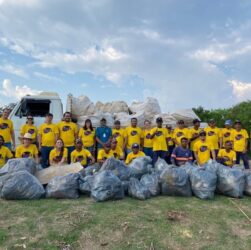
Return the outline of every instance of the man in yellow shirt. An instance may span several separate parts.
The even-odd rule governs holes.
[[[132,152],[130,152],[127,156],[125,163],[128,165],[129,164],[135,159],[140,157],[144,157],[145,156],[144,152],[140,151],[140,147],[138,143],[137,145],[136,143],[132,145]]]
[[[232,151],[232,145],[231,141],[226,141],[224,147],[225,148],[220,149],[217,157],[217,161],[222,164],[227,166],[232,167],[236,162],[236,153],[233,149]]]
[[[118,144],[115,138],[113,138],[111,142],[111,150],[114,156],[114,158],[121,160],[124,160],[124,153],[120,146]]]
[[[39,128],[38,133],[38,137],[39,149],[41,153],[41,163],[43,168],[45,168],[49,166],[49,159],[50,151],[53,149],[57,139],[59,138],[59,132],[58,127],[54,124],[52,122],[53,118],[53,114],[49,113],[48,113],[45,118],[45,123],[42,124]]]
[[[195,143],[194,148],[195,159],[196,159],[198,165],[201,166],[205,164],[210,158],[211,155],[214,161],[216,158],[215,153],[213,147],[210,142],[209,143],[206,139],[206,133],[205,131],[201,131],[199,135],[200,136],[199,140]]]
[[[202,130],[200,127],[200,120],[196,119],[194,119],[193,122],[193,128],[191,128],[189,132],[190,132],[190,149],[192,150],[193,156],[193,160],[195,160],[194,151],[194,146],[197,141],[199,141],[199,135]]]
[[[11,111],[7,108],[6,107],[3,111],[2,115],[0,119],[0,135],[3,136],[5,143],[4,145],[10,149],[8,150],[12,150],[12,146],[14,149],[16,146],[15,139],[15,135],[14,131],[13,122],[9,119],[8,119],[10,112]]]
[[[220,148],[224,148],[226,141],[230,141],[232,137],[232,130],[233,132],[232,125],[232,121],[230,120],[226,120],[225,123],[225,127],[221,129],[220,140]]]
[[[152,146],[153,148],[153,144],[151,136],[151,122],[149,120],[145,120],[144,123],[144,129],[141,135],[141,145],[143,145],[143,152],[144,152],[146,156],[150,156],[152,158],[153,153]]]
[[[183,120],[179,120],[177,123],[177,127],[174,129],[173,134],[173,139],[174,141],[176,146],[180,146],[181,144],[181,138],[185,137],[189,139],[190,139],[190,136],[189,129],[185,127],[185,124]]]
[[[121,124],[119,120],[116,120],[114,123],[114,128],[112,130],[112,137],[116,139],[118,147],[119,146],[122,150],[124,146],[125,131],[122,127],[121,129]]]
[[[103,145],[103,149],[101,149],[98,151],[98,155],[97,160],[101,165],[106,161],[106,159],[110,158],[114,158],[114,155],[112,150],[111,149],[111,144],[112,143],[108,142],[104,144]]]
[[[0,168],[4,166],[8,159],[14,158],[13,157],[13,155],[11,151],[5,146],[4,145],[4,140],[3,136],[0,135]]]
[[[237,120],[234,125],[234,128],[232,134],[232,138],[231,140],[233,144],[233,148],[236,153],[236,164],[239,164],[241,158],[243,161],[243,163],[246,169],[249,169],[249,158],[247,154],[248,139],[249,137],[247,131],[244,129],[242,129],[242,125],[240,121],[238,120]]]
[[[78,133],[78,128],[76,124],[71,121],[71,113],[69,112],[65,112],[63,117],[63,121],[59,122],[57,126],[58,126],[60,138],[63,140],[64,144],[68,151],[68,163],[70,163],[70,157],[71,153],[75,148],[75,140],[77,139]]]
[[[171,159],[171,155],[175,146],[173,139],[173,131],[172,126],[168,125],[166,125],[167,131],[170,137],[168,137],[168,151],[167,162],[168,164],[172,164]]]

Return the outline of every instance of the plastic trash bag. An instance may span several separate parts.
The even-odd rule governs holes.
[[[0,169],[0,176],[5,174],[19,171],[23,171],[25,170],[31,174],[33,175],[35,174],[37,170],[36,163],[33,159],[27,158],[16,158],[12,159],[9,159],[5,165]]]
[[[159,157],[157,161],[154,165],[154,168],[157,173],[161,174],[165,169],[173,167],[171,166],[173,165],[168,165],[165,160]]]
[[[26,199],[30,200],[34,199],[38,199],[44,196],[45,192],[44,188],[43,187],[35,176],[31,175],[29,172],[25,171],[19,171],[14,173],[10,173],[0,177],[0,197],[9,200],[21,200]]]
[[[122,181],[122,185],[124,190],[124,194],[127,195],[128,195],[129,181]]]
[[[209,171],[216,173],[218,172],[219,166],[221,166],[221,164],[220,164],[214,160],[210,159],[207,163],[203,165],[204,168]]]
[[[111,170],[121,181],[129,181],[131,173],[132,170],[121,161],[114,158],[108,158],[103,164],[100,170],[101,171],[107,170]]]
[[[160,176],[161,184],[161,190],[163,195],[176,196],[184,196],[189,197],[193,194],[192,193],[190,185],[189,177],[185,170],[179,167],[175,167],[177,168],[172,168],[164,170]]]
[[[79,189],[80,193],[90,195],[91,193],[92,188],[94,179],[94,176],[89,175],[85,177],[80,177],[79,180]]]
[[[245,182],[244,193],[247,195],[251,196],[251,173],[250,169],[249,171],[245,170],[247,171],[244,171],[245,175]]]
[[[64,176],[57,176],[50,180],[46,188],[46,196],[47,198],[64,199],[75,199],[79,197],[79,194],[78,189],[79,185],[78,181],[80,177],[78,173],[71,173]]]
[[[85,174],[86,176],[95,174],[96,173],[100,170],[101,167],[99,163],[95,163],[95,164],[89,166],[84,169]]]
[[[147,174],[141,177],[140,183],[148,189],[151,195],[152,196],[156,196],[160,194],[160,186],[158,174]]]
[[[94,200],[98,201],[115,200],[124,198],[124,189],[120,180],[112,171],[108,170],[105,170],[98,173],[94,176],[93,184],[92,188],[91,195],[94,199]]]
[[[138,179],[132,177],[129,182],[128,192],[129,196],[130,196],[137,199],[141,200],[145,200],[151,197],[151,194],[147,187],[142,184]]]
[[[129,164],[129,168],[131,168],[131,177],[133,177],[139,179],[145,174],[150,173],[152,170],[152,159],[150,157],[146,156],[144,157],[140,157],[135,159]]]
[[[245,184],[245,176],[244,172],[241,169],[235,168],[226,167],[222,165],[218,167],[217,176],[218,177],[217,184],[217,192],[224,195],[232,197],[237,198],[243,197],[243,193]]]

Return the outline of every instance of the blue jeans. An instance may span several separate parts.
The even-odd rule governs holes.
[[[5,142],[4,145],[5,146],[11,151],[12,151],[12,143],[10,142]]]
[[[173,149],[176,147],[173,145],[169,146],[168,145],[168,149],[167,162],[168,164],[172,164],[171,161],[171,155],[173,151]]]
[[[243,154],[245,153],[240,152],[236,152],[236,164],[240,164],[240,159],[244,160],[243,161],[243,162],[245,169],[249,169],[249,159],[247,153]]]
[[[150,156],[152,159],[153,155],[153,151],[152,148],[150,148],[145,147],[143,148],[143,152],[144,152],[146,156]]]
[[[69,165],[71,162],[71,154],[74,149],[75,151],[75,146],[68,146],[70,147],[66,147],[68,151],[68,158],[67,161]]]
[[[153,151],[153,165],[156,163],[159,157],[165,160],[166,161],[167,159],[168,151],[158,150],[160,151]]]
[[[49,165],[49,157],[50,151],[55,147],[51,147],[43,146],[41,148],[41,163],[43,168],[47,168]]]

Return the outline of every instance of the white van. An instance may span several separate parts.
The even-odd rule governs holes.
[[[12,120],[14,126],[16,142],[17,146],[20,143],[18,139],[20,135],[20,129],[22,125],[26,123],[27,113],[33,115],[34,119],[34,125],[38,127],[45,121],[45,116],[48,112],[53,114],[53,123],[57,123],[62,120],[63,112],[63,108],[61,100],[57,93],[43,92],[38,95],[28,95],[24,97],[19,101],[10,114],[8,118]]]

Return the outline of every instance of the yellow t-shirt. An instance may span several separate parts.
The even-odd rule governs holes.
[[[122,148],[123,148],[125,135],[125,130],[121,128],[119,129],[117,129],[113,128],[112,131],[112,136],[116,139],[117,143],[117,145],[121,147]]]
[[[122,148],[117,145],[115,149],[113,150],[112,148],[111,150],[113,154],[114,158],[119,159],[120,159],[124,158],[124,154]]]
[[[182,128],[184,129],[179,128],[175,128],[173,132],[173,137],[179,144],[181,143],[181,139],[184,137],[187,137],[185,138],[189,139],[190,133],[189,134],[189,129],[187,128]]]
[[[132,152],[130,152],[127,156],[125,163],[128,164],[129,164],[135,159],[140,157],[144,157],[145,156],[144,152],[140,151],[136,154],[135,154]]]
[[[28,133],[32,135],[32,139],[35,140],[36,140],[37,134],[37,129],[35,125],[24,124],[21,128],[20,130],[20,134],[25,135],[23,134]]]
[[[15,157],[18,158],[32,158],[34,159],[37,154],[38,156],[38,150],[36,146],[37,145],[31,144],[26,148],[22,143],[21,145],[20,145],[16,148],[16,152]]]
[[[189,132],[190,132],[189,138],[191,139],[195,134],[196,136],[200,134],[199,133],[203,130],[200,128],[196,129],[193,127],[194,128],[190,128]],[[191,141],[190,146],[191,150],[194,151],[194,146],[196,142],[200,140],[199,137],[195,139],[196,140]]]
[[[80,128],[78,135],[78,137],[82,139],[83,145],[85,147],[92,147],[94,146],[95,138],[95,130],[94,128],[92,132],[90,129],[88,129]]]
[[[153,146],[153,140],[151,138],[151,129],[147,130],[146,129],[144,130],[143,131],[141,135],[141,137],[144,141],[143,147],[148,148],[152,148]]]
[[[136,143],[140,145],[140,140],[142,132],[141,128],[137,127],[135,128],[131,127],[127,127],[125,130],[125,135],[128,139],[127,144],[127,148],[130,149],[131,149],[132,145]]]
[[[228,129],[227,128],[223,128],[222,127],[220,136],[223,140],[223,147],[225,146],[225,142],[227,141],[231,141],[233,129],[232,128]]]
[[[245,150],[245,147],[246,139],[250,138],[249,137],[247,131],[244,129],[240,129],[242,130],[238,131],[235,129],[233,129],[231,141],[233,142],[233,147],[234,151],[239,152],[241,152]]]
[[[153,137],[152,142],[153,140],[153,151],[166,151],[168,150],[168,146],[166,142],[166,139],[171,137],[166,128],[160,128],[154,127],[156,128],[151,129],[151,135],[153,135],[157,130],[157,134]]]
[[[200,140],[196,142],[194,146],[194,152],[196,152],[198,156],[198,163],[201,165],[205,164],[210,158],[210,153],[213,148],[211,143],[206,141],[207,142],[203,142]]]
[[[80,150],[82,151],[77,151],[76,148],[71,154],[71,161],[72,163],[79,162],[80,162],[82,166],[86,166],[87,164],[87,158],[90,158],[92,156],[90,152],[88,150],[84,149]]]
[[[43,123],[39,128],[38,133],[41,137],[41,142],[42,146],[48,147],[52,147],[55,146],[56,136],[57,135],[59,135],[59,131],[57,126],[54,124],[49,124]]]
[[[170,138],[169,136],[168,142],[168,146],[174,146],[173,137],[173,131],[170,132],[167,130],[169,134]]]
[[[211,148],[215,150],[219,149],[219,139],[221,135],[221,132],[219,128],[215,127],[216,128],[212,128],[209,126],[204,129],[204,130],[206,133],[206,140],[210,143],[211,143],[213,148]]]
[[[225,164],[228,166],[232,166],[234,161],[236,161],[236,152],[232,150],[229,151],[231,152],[227,152],[226,149],[220,149],[218,155],[219,158],[225,158],[228,160],[224,162],[226,163]]]
[[[12,152],[9,150],[10,149],[4,146],[1,146],[0,151],[0,168],[4,166],[6,162],[6,160],[12,158],[13,156]]]
[[[6,120],[1,117],[0,120],[0,135],[2,135],[4,139],[5,143],[7,143],[11,142],[11,133],[14,129],[13,127],[13,123],[10,119],[6,119]]]
[[[61,161],[63,157],[64,158],[67,159],[68,157],[68,149],[66,148],[64,148],[63,154],[61,158],[60,156],[60,152],[57,151],[55,147],[54,149],[51,150],[49,156],[49,160],[52,161],[56,162],[57,163]]]
[[[109,152],[110,153],[106,153],[104,149],[100,149],[98,152],[98,156],[97,159],[100,160],[105,160],[109,158],[114,158],[114,155],[111,149]]]
[[[78,128],[76,124],[72,122],[68,122],[62,121],[60,122],[59,122],[57,126],[58,126],[59,130],[60,137],[63,141],[64,142],[64,146],[68,147],[76,145],[75,144],[75,134],[77,134],[78,130]]]

